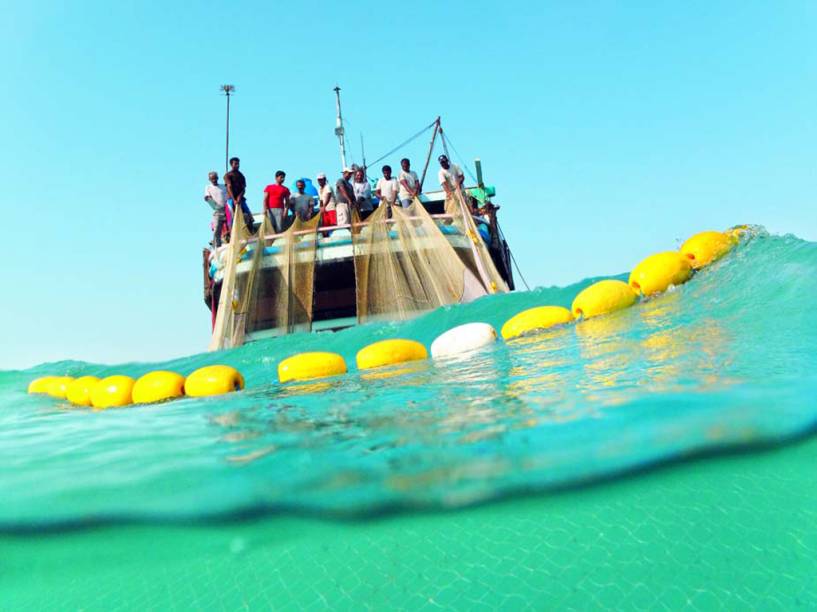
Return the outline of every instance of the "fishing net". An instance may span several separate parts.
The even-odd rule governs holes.
[[[255,272],[253,284],[248,289],[247,332],[273,328],[280,333],[291,333],[297,331],[310,331],[312,321],[315,260],[317,244],[317,231],[320,215],[303,222],[297,216],[289,229],[264,246],[264,266],[252,268]]]
[[[220,251],[216,251],[216,260],[222,271],[222,279],[216,317],[212,335],[208,350],[213,351],[240,345],[243,341],[244,327],[240,298],[241,294],[237,277],[237,270],[241,259],[244,254],[249,234],[242,215],[233,215],[233,224],[231,230],[229,244]],[[258,233],[264,235],[265,222]]]
[[[315,258],[319,217],[306,221],[297,218],[290,228],[282,234],[273,234],[270,219],[265,215],[258,232],[258,238],[250,238],[241,216],[236,217],[229,244],[220,254],[223,272],[217,315],[209,350],[216,350],[240,346],[244,341],[245,334],[264,329],[275,329],[281,333],[311,329]]]
[[[353,234],[357,317],[359,322],[382,319],[403,320],[415,315],[444,305],[470,301],[488,292],[475,274],[464,264],[452,243],[447,237],[421,204],[416,200],[407,208],[382,205],[363,224],[353,223]],[[460,232],[459,240],[463,243],[466,235],[452,225],[450,233]]]
[[[509,290],[496,267],[471,215],[463,193],[459,191],[446,201],[446,214],[443,219],[433,219],[417,199],[407,208],[381,205],[364,224],[355,216],[352,228],[357,318],[360,323],[375,320],[403,320],[444,305],[469,302],[481,296]],[[260,239],[250,237],[240,215],[233,224],[230,243],[218,254],[222,272],[221,291],[210,350],[241,346],[246,333],[271,329],[280,334],[311,330],[319,216],[307,221],[297,220],[282,234],[271,234],[272,226],[266,215],[259,230]]]
[[[468,248],[459,250],[464,262],[467,266],[481,281],[488,294],[508,292],[508,288],[504,280],[498,271],[487,246],[481,237],[467,201],[468,196],[461,189],[457,189],[454,194],[447,197],[445,203],[446,214],[450,216],[454,225],[468,241]]]

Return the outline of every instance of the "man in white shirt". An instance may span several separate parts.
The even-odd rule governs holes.
[[[464,176],[462,170],[455,164],[450,164],[446,155],[440,155],[438,158],[441,168],[438,174],[438,178],[441,185],[447,195],[451,195],[455,194],[457,189],[464,189]]]
[[[392,175],[392,169],[388,164],[382,167],[383,178],[379,179],[376,188],[376,196],[380,199],[382,204],[389,206],[393,205],[397,200],[399,189],[398,181]]]
[[[209,182],[206,186],[204,192],[204,199],[211,207],[213,211],[212,223],[214,231],[213,244],[214,248],[220,247],[222,242],[221,237],[226,221],[225,207],[227,199],[227,193],[226,186],[218,183],[218,175],[215,171],[211,171],[208,175]]]
[[[419,196],[419,180],[416,173],[410,169],[410,160],[406,158],[401,159],[401,171],[398,178],[399,186],[399,191],[398,196],[402,207],[407,208],[415,198]]]
[[[337,216],[335,196],[331,186],[327,182],[326,175],[320,172],[317,177],[319,195],[320,211],[322,218],[321,225],[326,226],[332,226],[337,225]]]

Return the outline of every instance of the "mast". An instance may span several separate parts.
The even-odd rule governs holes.
[[[343,123],[341,110],[340,95],[341,89],[337,84],[333,91],[336,93],[336,105],[337,113],[335,133],[339,141],[341,163],[341,167],[344,168],[347,166],[346,160],[345,139]]]
[[[223,91],[227,101],[226,106],[226,133],[225,156],[225,172],[229,171],[229,166],[228,162],[229,154],[229,142],[230,120],[230,96],[235,90],[235,86],[230,84],[222,84],[219,90]]]
[[[441,131],[441,119],[438,115],[433,124],[434,128],[429,146],[429,150],[427,155],[419,185],[420,191],[422,191],[422,189],[426,175],[433,151],[436,138],[439,131]]]

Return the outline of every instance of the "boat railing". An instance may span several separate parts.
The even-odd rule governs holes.
[[[292,232],[290,235],[299,236],[345,229],[351,230],[354,227],[363,227],[368,226],[372,223],[365,221],[352,224],[341,224],[329,226],[320,226],[316,229],[301,230]],[[449,214],[431,214],[430,217],[436,220],[449,220],[454,219],[454,216]],[[273,240],[285,236],[289,232],[280,232],[282,233],[268,234],[263,236],[263,240]],[[257,242],[260,237],[254,236],[239,242],[244,246]],[[421,220],[425,218],[420,216],[402,217],[406,220]],[[385,219],[386,224],[393,224],[398,221],[395,219]],[[216,252],[226,249],[227,245],[222,245]]]

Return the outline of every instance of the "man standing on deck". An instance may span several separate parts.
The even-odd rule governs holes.
[[[358,168],[355,173],[353,186],[355,199],[359,212],[361,220],[365,220],[373,211],[373,206],[371,190],[371,186],[365,176],[364,170]]]
[[[388,164],[382,167],[383,178],[379,179],[376,188],[376,193],[381,202],[389,206],[393,205],[397,200],[399,189],[398,181],[392,175],[392,169]]]
[[[342,169],[342,175],[336,183],[337,215],[337,221],[338,225],[345,225],[351,223],[351,209],[355,202],[353,186],[349,180],[353,173],[350,168],[346,167]]]
[[[245,194],[246,190],[246,180],[243,174],[239,171],[240,161],[238,157],[234,157],[229,160],[231,170],[223,176],[228,196],[228,204],[231,208],[235,216],[237,205],[241,208],[248,231],[251,233],[255,233],[254,221],[253,216],[246,202]]]
[[[326,226],[332,226],[337,225],[336,205],[335,196],[331,186],[327,182],[326,176],[323,172],[317,175],[317,180],[319,187],[319,195],[320,211],[322,216],[321,225]]]
[[[218,184],[218,176],[215,171],[211,171],[208,175],[209,182],[206,186],[204,192],[204,200],[213,208],[213,225],[214,231],[213,244],[214,248],[220,247],[222,243],[222,234],[226,221],[226,216],[225,207],[227,200],[227,194],[226,187],[222,184]]]
[[[402,207],[407,208],[419,194],[419,180],[416,173],[410,169],[410,160],[404,157],[401,161],[401,171],[398,178],[399,186],[399,191],[398,196]]]
[[[290,203],[294,216],[304,221],[308,220],[312,217],[313,211],[313,197],[305,193],[305,184],[304,180],[300,179],[296,181],[296,187],[297,193],[293,194],[290,199]]]
[[[287,175],[282,170],[278,170],[275,174],[275,184],[267,185],[264,190],[263,207],[265,212],[269,217],[273,227],[273,232],[277,234],[283,232],[284,220],[286,212],[289,207],[291,191],[283,184]]]
[[[441,185],[447,195],[455,195],[457,188],[464,189],[464,176],[462,170],[455,164],[450,164],[446,155],[440,155],[438,158],[441,168],[438,174],[438,178]]]

